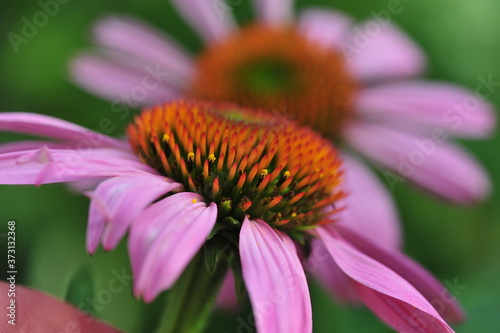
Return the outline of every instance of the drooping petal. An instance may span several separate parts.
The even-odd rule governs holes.
[[[387,324],[395,329],[399,332],[416,333],[435,333],[444,332],[449,333],[454,331],[443,322],[428,314],[420,311],[410,304],[405,302],[399,302],[393,298],[389,297],[359,283],[354,282],[359,296],[360,296],[365,304]]]
[[[380,246],[371,240],[366,238],[364,233],[355,232],[342,226],[336,226],[337,231],[351,244],[355,246],[359,251],[372,258],[391,269],[415,287],[434,307],[444,319],[452,323],[457,323],[463,321],[464,317],[463,311],[453,295],[434,277],[425,269],[413,260],[397,250],[380,247]]]
[[[229,5],[223,0],[208,1],[204,0],[193,0],[189,1],[181,0],[173,0],[172,2],[184,17],[207,42],[213,42],[225,38],[236,28],[236,24],[232,15]]]
[[[0,298],[0,314],[2,318],[0,322],[0,332],[5,333],[34,332],[68,332],[93,333],[119,333],[119,331],[82,312],[76,308],[53,297],[17,284],[15,287],[15,298],[7,297],[11,288],[9,283],[2,281],[0,283],[0,291],[2,295]],[[11,300],[15,300],[14,307],[14,316],[13,324],[9,324],[11,310],[9,308]]]
[[[359,114],[376,120],[380,118],[385,122],[394,122],[402,124],[421,125],[433,129],[445,130],[448,134],[470,137],[484,137],[492,133],[496,125],[495,112],[490,104],[483,99],[481,91],[475,92],[450,84],[422,81],[408,81],[382,85],[363,89],[357,99],[357,109]]]
[[[122,105],[128,105],[132,107],[138,107],[167,101],[176,97],[181,93],[169,83],[170,75],[168,71],[158,65],[144,65],[139,69],[129,61],[125,63],[122,61],[117,61],[117,58],[92,55],[93,54],[83,54],[73,59],[70,65],[70,70],[72,78],[76,83],[85,89],[97,95],[110,100],[117,104],[115,107]]]
[[[265,0],[253,0],[254,5],[258,13],[259,19],[270,25],[275,25],[280,26],[288,23],[292,20],[293,16],[293,10],[294,0],[275,0],[271,1]]]
[[[130,233],[128,246],[131,259],[131,267],[134,274],[138,274],[142,267],[145,259],[153,242],[158,236],[165,226],[164,220],[171,219],[193,203],[193,199],[198,200],[202,198],[198,195],[190,192],[183,192],[169,196],[162,200],[150,206],[134,219]]]
[[[144,59],[152,65],[153,67],[158,64],[170,71],[188,80],[193,77],[193,62],[188,54],[178,45],[166,35],[150,25],[135,18],[123,16],[112,16],[101,19],[94,27],[94,35],[98,44],[104,47],[115,49]]]
[[[145,207],[161,196],[171,191],[182,188],[182,185],[158,176],[150,175],[143,176],[123,177],[118,177],[107,180],[103,182],[88,196],[92,199],[89,210],[89,219],[87,227],[87,251],[94,254],[101,239],[105,250],[111,250],[115,247],[126,232],[133,218],[139,214]]]
[[[398,331],[402,332],[449,333],[453,331],[432,306],[413,286],[390,269],[359,251],[342,238],[334,229],[316,228],[317,234],[336,263],[355,283],[359,295],[365,303],[369,307],[386,323]]]
[[[173,195],[154,204],[137,216],[133,224],[129,247],[134,275],[137,279],[134,288],[136,296],[142,295],[146,302],[150,302],[162,291],[171,287],[204,243],[216,222],[217,212],[217,207],[213,202],[207,207],[199,195],[187,192]]]
[[[346,198],[339,202],[340,207],[344,206],[347,207],[336,214],[337,224],[362,232],[373,241],[384,247],[399,248],[401,244],[401,229],[395,205],[391,196],[377,177],[365,166],[359,161],[353,157],[346,154],[342,156],[345,173],[343,185],[347,194]]]
[[[24,184],[41,185],[39,184],[66,182],[98,177],[108,177],[142,175],[149,173],[158,174],[148,166],[138,161],[123,158],[113,157],[113,153],[118,152],[121,154],[126,152],[107,149],[102,149],[94,148],[86,152],[70,149],[51,149],[44,147],[36,150],[23,151],[0,154],[0,184],[15,184],[20,185]]]
[[[360,80],[376,80],[397,78],[418,75],[423,71],[426,62],[424,54],[421,50],[406,34],[393,24],[389,23],[385,24],[378,20],[370,20],[353,28],[350,34],[340,46],[341,51],[344,53],[348,64],[353,74]]]
[[[321,284],[332,294],[334,298],[346,303],[356,303],[360,301],[352,281],[339,267],[331,257],[323,244],[318,240],[314,239],[311,243],[311,252],[308,258],[303,263],[304,269],[318,279]]]
[[[90,130],[75,124],[59,119],[44,115],[31,113],[17,112],[8,112],[4,113],[0,113],[0,131],[12,132],[33,135],[55,139],[72,144],[76,144],[78,148],[82,149],[92,147],[108,147],[129,150],[129,146],[125,141],[116,139]]]
[[[239,304],[238,304],[236,295],[234,275],[231,270],[227,274],[220,288],[216,302],[217,306],[227,311],[236,312],[239,308]]]
[[[309,39],[318,43],[326,48],[338,48],[340,43],[343,41],[352,25],[352,21],[348,16],[336,11],[325,9],[307,9],[300,14],[299,21],[299,30]]]
[[[484,199],[490,193],[490,182],[483,168],[467,153],[457,145],[444,142],[442,136],[436,137],[432,136],[428,137],[416,134],[405,133],[392,129],[372,124],[357,122],[347,128],[344,137],[350,145],[377,163],[392,170],[391,174],[386,174],[387,181],[396,183],[408,179],[427,190],[444,198],[451,201],[464,204]]]
[[[258,331],[262,333],[289,332],[305,333],[312,332],[312,317],[309,293],[305,276],[294,245],[288,236],[278,231],[273,230],[268,224],[260,220],[253,221],[245,219],[240,234],[240,255],[244,280],[250,297]]]

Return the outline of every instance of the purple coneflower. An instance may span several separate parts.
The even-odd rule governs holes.
[[[495,126],[494,111],[485,100],[491,87],[481,86],[474,92],[451,84],[407,78],[421,74],[425,66],[424,54],[405,34],[382,16],[354,26],[351,19],[340,13],[325,9],[306,9],[293,21],[293,0],[253,1],[258,14],[257,21],[239,29],[231,13],[231,6],[223,1],[187,0],[174,0],[173,4],[206,42],[205,47],[196,57],[191,56],[169,38],[154,28],[133,18],[107,17],[96,24],[94,34],[100,53],[88,53],[75,58],[71,67],[74,80],[83,87],[118,104],[148,105],[179,96],[185,96],[231,102],[275,111],[280,117],[290,116],[335,141],[342,141],[346,151],[359,153],[376,164],[388,169],[384,176],[391,187],[408,179],[430,192],[453,202],[463,204],[481,200],[489,193],[490,183],[481,166],[463,149],[451,141],[456,137],[486,137]],[[359,166],[347,178],[358,179],[357,171],[362,173],[361,177],[372,179],[368,185],[363,182],[354,182],[361,190],[354,191],[361,201],[377,196],[383,208],[377,209],[384,217],[394,215],[388,195],[368,169]],[[385,243],[398,243],[384,238]]]
[[[175,306],[185,305],[181,312],[183,319],[206,313],[196,302],[204,299],[209,304],[228,267],[232,267],[235,276],[242,276],[253,308],[258,332],[312,332],[311,304],[303,265],[312,270],[331,270],[344,286],[358,297],[391,327],[403,332],[454,332],[444,320],[457,321],[462,318],[461,310],[442,286],[422,268],[399,252],[379,246],[355,229],[335,221],[339,198],[343,197],[341,164],[337,153],[329,141],[312,131],[293,122],[283,123],[265,112],[244,110],[232,105],[182,101],[169,103],[143,111],[127,129],[129,143],[96,133],[76,125],[46,116],[26,113],[0,113],[0,130],[47,137],[56,141],[23,141],[0,145],[0,184],[40,184],[90,180],[99,184],[87,195],[91,198],[87,240],[88,251],[93,254],[101,242],[105,250],[112,250],[129,230],[128,245],[134,279],[134,294],[150,302],[162,291],[171,288],[186,269],[190,270],[180,281],[194,298],[177,302]],[[168,332],[183,332],[200,323],[175,321],[167,322]],[[312,249],[312,255],[307,257],[308,249]]]

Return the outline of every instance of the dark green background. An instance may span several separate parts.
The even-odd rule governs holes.
[[[69,84],[66,68],[68,59],[78,51],[89,46],[89,29],[93,21],[105,13],[120,12],[139,16],[168,31],[193,51],[201,49],[201,41],[175,13],[167,1],[89,1],[71,0],[31,39],[15,53],[7,38],[9,32],[20,34],[23,16],[30,19],[40,8],[36,1],[3,0],[0,12],[0,111],[28,111],[53,115],[92,128],[98,128],[100,119],[109,117],[117,127],[113,135],[121,135],[126,124],[111,112],[109,103],[88,94]],[[457,207],[433,200],[405,186],[398,186],[394,193],[404,222],[405,250],[435,274],[442,281],[456,281],[466,287],[458,296],[468,313],[468,321],[455,329],[459,332],[494,332],[498,330],[500,307],[500,258],[499,254],[500,228],[500,197],[496,189],[488,201],[474,207]],[[17,261],[19,282],[45,291],[62,298],[66,296],[70,280],[81,287],[71,293],[74,302],[90,291],[98,292],[106,287],[115,270],[129,269],[125,243],[111,253],[98,252],[92,259],[85,253],[85,232],[88,198],[72,193],[63,185],[46,185],[39,188],[14,186],[0,186],[0,232],[5,233],[8,219],[17,221]],[[496,0],[402,0],[404,12],[393,17],[428,53],[430,63],[428,77],[462,84],[473,89],[478,85],[477,77],[491,75],[500,82],[500,3]],[[347,308],[337,305],[317,286],[312,284],[315,332],[389,332],[368,310]],[[98,312],[98,316],[127,332],[149,332],[161,299],[154,304],[146,306],[132,298],[129,284]],[[495,136],[492,140],[463,142],[485,166],[491,175],[495,189],[500,183],[499,137]],[[340,9],[359,19],[369,16],[371,11],[385,9],[388,1],[336,0],[298,1],[297,6],[322,5]],[[216,314],[208,332],[235,332],[238,325],[237,315],[247,318],[248,312],[232,315]],[[252,18],[247,0],[234,8],[244,21]],[[491,98],[492,103],[500,106],[500,95],[497,91]],[[0,238],[1,256],[6,256],[5,241]],[[10,140],[18,136],[0,134],[0,141]]]

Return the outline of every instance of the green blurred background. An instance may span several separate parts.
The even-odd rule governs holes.
[[[68,297],[86,310],[94,310],[97,316],[128,332],[150,332],[163,298],[147,306],[131,297],[130,285],[125,279],[123,291],[104,295],[92,307],[86,296],[107,290],[111,277],[129,271],[125,242],[110,254],[100,251],[91,258],[85,251],[85,232],[88,204],[88,198],[70,192],[65,185],[45,185],[39,188],[15,186],[0,186],[0,241],[2,261],[0,276],[4,277],[5,240],[1,236],[6,232],[7,220],[17,221],[17,254],[18,282],[47,292],[61,298]],[[111,111],[109,103],[87,94],[69,83],[67,72],[67,60],[78,51],[90,46],[89,30],[92,22],[104,14],[118,12],[139,16],[169,32],[194,52],[201,48],[201,41],[178,16],[167,1],[89,1],[71,0],[60,6],[59,12],[25,44],[20,44],[16,54],[7,37],[8,32],[20,33],[24,17],[30,19],[41,9],[37,1],[4,0],[1,5],[0,78],[0,111],[28,111],[52,115],[92,128],[97,128],[102,117],[110,118],[116,126],[115,135],[123,134],[122,128],[128,123]],[[468,321],[456,328],[457,332],[498,332],[500,310],[500,196],[496,190],[487,202],[471,207],[458,207],[435,201],[401,184],[394,192],[404,223],[405,251],[424,265],[442,281],[456,282],[465,287],[456,295],[467,311]],[[477,84],[477,77],[492,75],[496,81],[500,81],[500,2],[496,0],[401,0],[405,10],[392,18],[419,43],[429,56],[428,77],[458,83],[473,89]],[[316,285],[312,284],[315,332],[390,332],[365,308],[348,308],[338,305]],[[338,0],[306,1],[297,1],[297,7],[320,5],[339,9],[359,19],[370,16],[370,12],[387,8],[387,0]],[[467,141],[462,143],[471,150],[490,172],[495,190],[500,184],[500,139],[496,136],[488,141]],[[239,324],[236,317],[248,318],[248,303],[239,314],[218,313],[212,320],[208,332],[236,332]],[[243,21],[252,18],[248,1],[231,1],[239,4],[233,8]],[[490,100],[500,110],[500,95],[497,90]],[[0,143],[19,136],[0,134]]]

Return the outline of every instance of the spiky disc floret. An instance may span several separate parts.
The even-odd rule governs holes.
[[[286,231],[308,228],[330,221],[332,217],[322,209],[332,205],[343,195],[337,187],[341,179],[340,164],[337,153],[329,141],[307,128],[301,127],[293,122],[285,122],[262,111],[240,109],[234,105],[187,101],[169,103],[143,111],[127,129],[130,144],[142,160],[165,176],[183,184],[186,190],[198,193],[208,201],[218,204],[218,221],[232,223],[242,222],[246,215],[266,221],[273,226]]]

